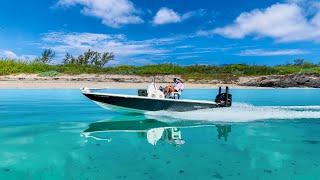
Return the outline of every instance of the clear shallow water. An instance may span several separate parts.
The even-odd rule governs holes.
[[[274,89],[252,90],[233,90],[234,107],[227,109],[206,110],[184,113],[171,113],[165,112],[142,115],[136,114],[123,114],[107,111],[99,107],[82,96],[78,90],[0,90],[0,179],[320,179],[320,91],[315,89]],[[215,95],[215,90],[185,90],[182,98],[201,99],[212,99]],[[136,94],[136,90],[107,90],[110,92]]]

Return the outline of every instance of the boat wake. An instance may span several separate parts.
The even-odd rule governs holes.
[[[224,122],[247,122],[265,120],[277,120],[310,119],[320,119],[320,106],[254,106],[249,104],[241,103],[234,103],[232,107],[224,108],[206,109],[193,111],[183,112],[170,112],[166,111],[150,112],[146,113],[147,116],[155,117],[159,118],[164,121],[185,120],[203,121]]]

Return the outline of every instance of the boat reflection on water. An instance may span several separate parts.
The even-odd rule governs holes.
[[[138,133],[139,137],[146,138],[148,142],[152,145],[156,145],[160,141],[177,146],[185,144],[185,141],[182,136],[184,129],[194,128],[209,127],[213,127],[217,129],[217,138],[219,139],[223,138],[227,142],[228,135],[231,131],[231,126],[227,125],[199,122],[176,122],[178,121],[168,123],[154,119],[144,119],[136,118],[132,120],[110,121],[95,122],[89,125],[89,128],[83,131],[82,135],[87,138],[92,138],[96,140],[106,140],[107,142],[111,142],[113,138],[101,138],[100,133],[119,133],[123,132],[130,133]]]
[[[231,131],[231,126],[229,125],[216,125],[218,134],[218,138],[221,139],[223,137],[226,142],[228,140],[228,136]]]

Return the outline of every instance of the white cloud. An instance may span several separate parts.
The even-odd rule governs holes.
[[[200,57],[196,55],[184,55],[176,57],[177,60],[181,60],[190,59],[195,59]]]
[[[20,55],[20,56],[13,52],[14,51],[6,50],[0,50],[0,58],[9,59],[25,60],[32,60],[36,58],[36,56],[34,55]]]
[[[181,45],[179,46],[174,47],[177,49],[185,49],[192,48],[195,46],[189,45]]]
[[[124,34],[107,34],[85,33],[79,33],[73,32],[69,33],[65,32],[51,32],[49,33],[43,34],[41,46],[42,49],[53,49],[56,53],[57,63],[61,62],[67,52],[75,56],[78,56],[89,49],[101,52],[114,52],[115,56],[115,60],[111,64],[115,65],[118,64],[148,64],[158,62],[164,62],[163,59],[173,59],[177,56],[197,56],[214,52],[218,49],[210,48],[212,49],[200,49],[194,48],[194,46],[182,44],[184,40],[191,37],[183,35],[163,38],[158,38],[139,40],[128,40]]]
[[[206,10],[202,9],[197,9],[199,10],[190,11],[186,13],[181,16],[182,20],[184,20],[194,17],[198,16],[199,17],[204,16],[207,12]]]
[[[152,23],[155,25],[161,25],[173,23],[178,23],[195,16],[203,16],[206,12],[206,11],[202,9],[194,10],[196,11],[191,11],[181,15],[173,10],[165,7],[163,7],[157,12],[153,19]]]
[[[243,56],[281,56],[298,55],[307,54],[308,52],[298,49],[292,49],[276,50],[272,50],[254,49],[249,49],[241,51],[238,55]]]
[[[161,25],[165,24],[181,22],[182,20],[181,16],[176,12],[171,9],[165,8],[161,8],[156,14],[153,19],[153,24],[157,25]]]
[[[58,7],[68,7],[77,5],[81,5],[82,7],[81,13],[88,16],[96,17],[102,20],[102,23],[108,26],[113,27],[119,27],[123,25],[130,24],[136,24],[143,23],[143,20],[139,16],[139,10],[136,9],[133,3],[129,0],[59,0],[57,4]]]
[[[166,53],[170,51],[164,47],[175,42],[180,38],[178,37],[168,38],[150,39],[138,41],[127,40],[125,36],[120,34],[116,35],[105,34],[85,33],[74,33],[56,32],[52,32],[43,35],[43,48],[50,48],[57,52],[57,56],[64,56],[64,54],[68,52],[74,55],[78,55],[89,49],[95,50],[101,52],[114,52],[117,59],[125,59],[126,57],[141,56],[145,55],[152,56]]]
[[[14,52],[7,50],[2,50],[4,51],[0,51],[0,56],[3,58],[13,59],[17,59],[18,57]]]
[[[263,10],[257,9],[250,12],[245,12],[240,14],[235,20],[233,24],[224,27],[211,30],[207,31],[199,31],[197,35],[206,35],[219,34],[228,38],[232,38],[237,39],[244,38],[248,36],[263,37],[270,37],[275,39],[280,42],[305,41],[319,41],[320,37],[320,10],[314,11],[310,14],[306,13],[307,10],[295,3],[285,3],[281,4],[275,4]]]

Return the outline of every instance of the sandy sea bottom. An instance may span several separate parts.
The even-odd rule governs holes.
[[[118,113],[105,110],[83,97],[78,90],[10,90],[0,90],[0,179],[320,179],[320,118],[320,91],[315,89],[273,89],[255,90],[251,89],[233,90],[234,104],[233,108],[223,109],[205,110],[183,113],[162,112],[143,114]],[[184,91],[183,98],[200,99],[212,99],[215,95],[215,90],[199,90],[193,89]],[[135,94],[137,90],[108,90],[109,92]]]

